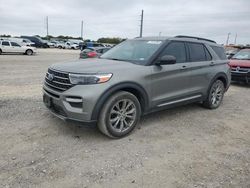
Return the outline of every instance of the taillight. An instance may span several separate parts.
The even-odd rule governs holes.
[[[88,54],[88,57],[96,57],[97,55],[97,53],[93,51],[94,52],[88,52],[87,56]]]

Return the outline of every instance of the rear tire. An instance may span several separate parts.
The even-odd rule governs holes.
[[[30,56],[31,55],[33,54],[33,51],[29,49],[27,50],[26,51],[26,55]]]
[[[225,91],[225,87],[223,82],[220,80],[216,80],[211,86],[208,92],[208,95],[207,99],[203,102],[203,106],[210,109],[215,109],[219,107],[222,102],[224,95]]]
[[[98,122],[98,127],[101,132],[109,137],[114,138],[120,138],[125,136],[132,132],[133,130],[136,126],[140,118],[141,114],[141,107],[137,97],[130,93],[129,92],[121,91],[111,96],[105,103],[101,110]]]

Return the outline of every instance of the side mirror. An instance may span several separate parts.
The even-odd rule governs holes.
[[[176,64],[174,63],[176,63],[176,58],[174,56],[170,55],[165,55],[163,56],[162,56],[156,64],[159,65]]]

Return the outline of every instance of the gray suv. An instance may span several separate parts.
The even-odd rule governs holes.
[[[45,104],[52,113],[58,117],[65,120],[74,120],[87,123],[91,123],[97,124],[101,132],[110,137],[115,138],[123,137],[132,131],[138,122],[141,116],[152,112],[190,103],[196,102],[200,102],[206,107],[210,109],[214,109],[220,106],[225,92],[228,88],[231,80],[230,73],[230,68],[223,47],[210,40],[202,38],[186,36],[178,36],[174,37],[151,37],[137,38],[130,40],[126,40],[102,55],[100,58],[92,59],[79,60],[75,62],[52,65],[48,70],[43,87],[43,99]]]

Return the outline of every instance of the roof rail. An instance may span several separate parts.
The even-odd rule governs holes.
[[[214,41],[209,39],[197,37],[189,36],[181,35],[177,35],[179,36],[175,36],[175,38],[189,38],[193,39],[202,40],[214,43],[217,43]]]

